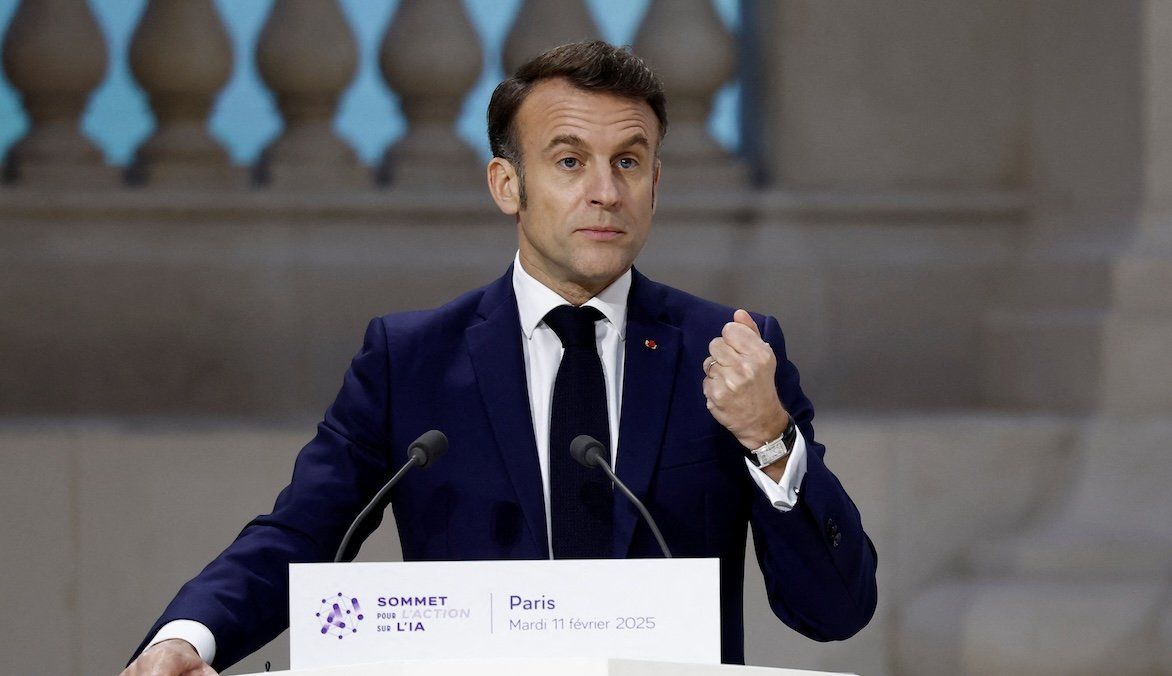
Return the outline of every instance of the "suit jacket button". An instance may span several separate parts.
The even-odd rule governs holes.
[[[833,547],[838,547],[840,544],[842,539],[842,535],[837,524],[833,518],[828,518],[826,522],[826,530],[827,536]]]

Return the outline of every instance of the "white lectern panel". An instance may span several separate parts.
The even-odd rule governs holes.
[[[633,560],[430,562],[404,563],[298,564],[290,566],[290,665],[295,669],[398,660],[580,658],[620,658],[718,664],[720,657],[719,593],[719,561],[715,559],[637,559]]]
[[[708,665],[613,659],[588,659],[566,660],[549,659],[545,660],[449,660],[406,662],[392,662],[253,674],[248,676],[541,676],[689,676],[849,676],[853,675],[816,671],[725,665]]]

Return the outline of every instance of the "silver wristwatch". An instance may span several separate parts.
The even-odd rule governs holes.
[[[780,437],[755,450],[748,451],[744,454],[753,464],[760,468],[768,466],[787,456],[791,452],[795,442],[797,432],[796,425],[791,416],[785,429]]]

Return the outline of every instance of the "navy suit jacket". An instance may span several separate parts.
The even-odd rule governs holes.
[[[519,318],[510,273],[437,309],[375,318],[314,438],[298,455],[291,482],[280,494],[271,513],[254,519],[224,552],[182,588],[147,637],[171,619],[194,619],[210,627],[218,642],[214,666],[222,670],[265,644],[288,626],[288,563],[331,560],[350,522],[405,459],[405,448],[422,432],[439,428],[450,438],[450,452],[432,467],[411,473],[393,490],[392,503],[405,560],[547,559],[548,553],[542,486],[528,400]],[[722,660],[743,663],[743,571],[747,531],[751,527],[770,605],[782,622],[815,640],[845,639],[865,627],[876,607],[875,552],[852,501],[823,462],[825,448],[814,441],[813,408],[800,389],[797,369],[786,359],[783,335],[774,318],[753,317],[778,357],[776,384],[782,401],[807,441],[808,463],[797,506],[786,514],[773,507],[748,474],[739,442],[708,413],[702,389],[702,362],[733,310],[651,281],[635,270],[629,297],[617,472],[653,514],[674,556],[720,558]],[[662,554],[634,507],[616,491],[613,551],[616,557],[656,557]],[[367,537],[381,519],[372,519],[357,535]]]

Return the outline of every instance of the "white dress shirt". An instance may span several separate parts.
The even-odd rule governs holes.
[[[547,538],[552,559],[552,537],[550,521],[549,438],[553,387],[563,351],[559,337],[544,323],[544,316],[556,306],[568,304],[563,298],[528,274],[520,263],[519,252],[514,261],[512,282],[518,305],[530,407],[541,473],[546,514]],[[611,464],[618,472],[619,454],[619,414],[621,408],[627,304],[632,276],[630,270],[585,304],[599,310],[605,318],[594,325],[605,381],[609,422]],[[806,447],[803,435],[799,432],[780,483],[775,481],[745,458],[750,475],[778,511],[789,511],[797,503],[799,487],[806,471]],[[168,639],[179,638],[191,643],[205,662],[211,664],[216,652],[215,638],[207,626],[192,620],[175,620],[163,626],[147,647]]]

